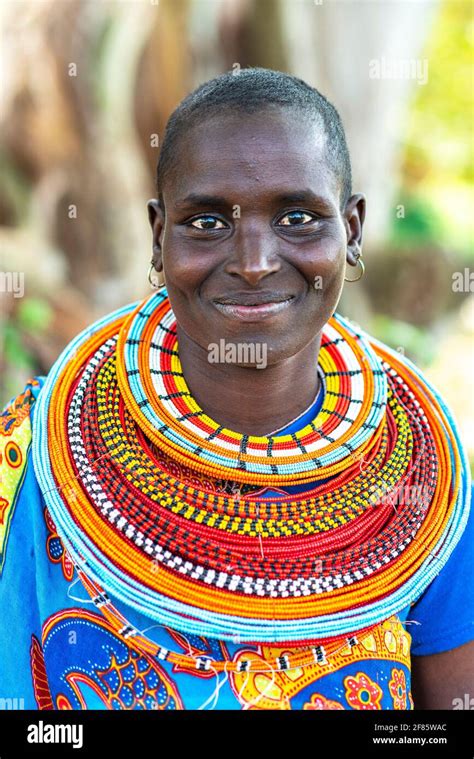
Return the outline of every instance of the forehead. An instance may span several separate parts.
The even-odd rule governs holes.
[[[259,198],[269,199],[273,192],[280,194],[284,185],[292,188],[305,187],[337,204],[339,199],[339,182],[328,162],[327,149],[327,137],[321,122],[315,122],[294,109],[284,109],[276,108],[252,113],[232,112],[210,117],[194,124],[179,142],[178,150],[171,175],[164,188],[165,204],[176,202],[194,192],[250,196],[256,203]]]

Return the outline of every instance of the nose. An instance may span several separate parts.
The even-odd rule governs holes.
[[[279,243],[272,234],[271,230],[264,230],[260,231],[247,229],[244,233],[242,227],[235,238],[235,252],[225,265],[225,270],[229,275],[239,276],[252,286],[256,286],[262,279],[271,273],[276,272],[280,269],[281,264],[277,256],[276,247]]]

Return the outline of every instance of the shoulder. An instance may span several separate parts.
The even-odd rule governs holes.
[[[2,412],[0,414],[0,434],[7,436],[12,434],[13,430],[21,425],[24,419],[28,417],[32,406],[37,398],[46,378],[45,376],[35,376],[27,381],[21,392],[4,405]]]
[[[3,408],[0,414],[0,464],[4,477],[9,473],[13,476],[21,468],[24,456],[22,455],[26,450],[31,442],[32,432],[32,420],[33,408],[46,379],[44,376],[37,376],[27,381],[22,391],[11,399]],[[4,485],[6,481],[2,475],[2,482]]]
[[[26,476],[32,439],[32,416],[34,406],[45,380],[41,375],[31,379],[26,383],[22,391],[5,405],[0,415],[0,482],[1,486],[0,497],[0,575],[2,572],[11,524],[22,487]]]

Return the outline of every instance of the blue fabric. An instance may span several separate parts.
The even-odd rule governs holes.
[[[436,578],[415,604],[378,626],[369,637],[348,639],[346,648],[333,655],[330,666],[313,665],[303,671],[279,672],[257,677],[236,673],[216,677],[212,672],[180,671],[168,661],[161,661],[138,652],[114,632],[73,573],[60,540],[50,520],[34,474],[27,429],[36,409],[33,403],[29,417],[11,414],[3,426],[7,434],[0,436],[0,450],[4,465],[6,445],[14,439],[26,458],[14,497],[6,477],[0,499],[0,517],[9,522],[10,529],[3,532],[0,550],[0,708],[177,709],[245,709],[249,708],[322,709],[411,709],[410,653],[420,655],[445,651],[474,639],[473,543],[474,533],[473,509],[464,536]],[[252,655],[269,661],[289,650],[283,646],[230,643],[188,635],[156,624],[112,598],[114,605],[138,629],[144,631],[152,640],[174,651],[234,660]],[[324,401],[321,393],[311,408],[284,432],[291,432],[302,428]],[[37,378],[40,382],[29,389],[36,398],[45,378]]]

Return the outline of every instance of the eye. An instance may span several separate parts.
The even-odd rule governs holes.
[[[209,215],[205,215],[192,219],[188,225],[196,229],[205,230],[210,230],[223,229],[227,226],[220,220],[213,216]],[[221,226],[213,226],[217,224]]]
[[[295,226],[299,225],[306,224],[313,221],[317,221],[316,217],[306,212],[297,210],[286,213],[281,219],[279,223],[285,226]],[[285,219],[290,220],[285,222]]]

